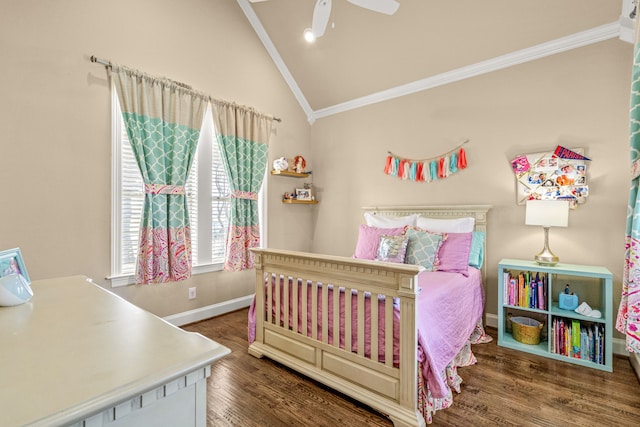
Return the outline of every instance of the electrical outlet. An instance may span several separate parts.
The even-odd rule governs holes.
[[[188,289],[188,293],[189,299],[195,299],[196,297],[196,287],[192,287]]]

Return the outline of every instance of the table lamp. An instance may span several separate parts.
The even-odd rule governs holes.
[[[552,266],[559,262],[559,257],[552,252],[549,247],[549,227],[568,227],[569,202],[565,200],[529,200],[526,204],[526,216],[525,221],[526,225],[542,226],[544,229],[544,247],[534,258],[538,264]]]

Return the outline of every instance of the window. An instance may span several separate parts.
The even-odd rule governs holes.
[[[226,236],[229,222],[230,190],[215,137],[211,112],[206,111],[196,153],[186,186],[191,232],[193,274],[221,270],[224,260]],[[131,148],[123,121],[117,94],[112,90],[112,124],[113,128],[112,175],[112,261],[111,281],[113,287],[122,286],[134,283],[134,278],[138,248],[139,228],[144,199],[143,182]],[[261,223],[263,223],[262,194],[261,190],[259,201]]]

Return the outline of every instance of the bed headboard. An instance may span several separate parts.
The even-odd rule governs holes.
[[[488,238],[487,233],[487,213],[491,209],[492,205],[436,205],[432,206],[389,206],[363,207],[363,212],[367,212],[387,216],[405,216],[413,214],[418,214],[423,217],[441,219],[451,219],[467,217],[471,217],[475,218],[475,231],[481,231],[485,233],[485,238],[483,250],[485,263],[484,261],[481,269],[483,278],[486,278],[487,255],[486,244]]]

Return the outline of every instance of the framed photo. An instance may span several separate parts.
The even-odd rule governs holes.
[[[311,201],[312,199],[311,189],[303,188],[296,188],[296,199],[298,200],[307,201]]]
[[[19,248],[16,248],[7,250],[0,251],[0,277],[3,277],[13,273],[20,274],[24,277],[27,283],[31,283],[30,279],[27,272],[22,256],[21,252]]]

